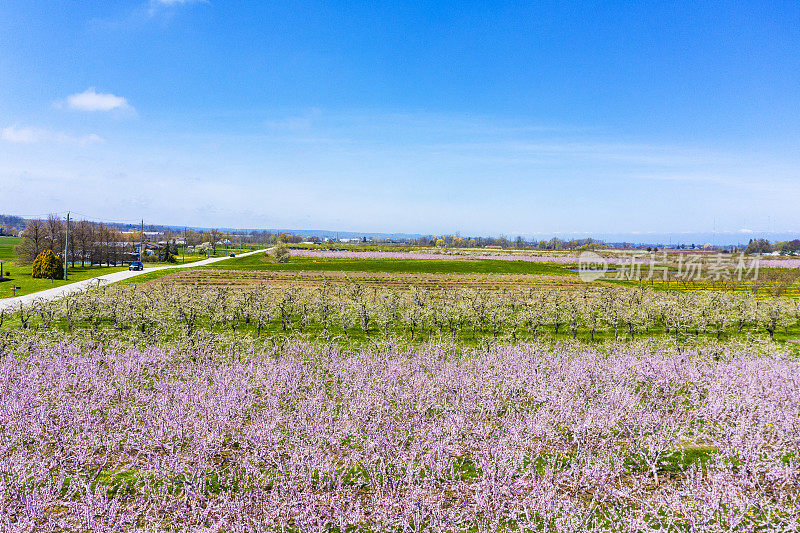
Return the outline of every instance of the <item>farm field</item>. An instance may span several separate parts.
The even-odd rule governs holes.
[[[234,332],[166,339],[156,327],[123,340],[91,328],[67,334],[42,326],[4,334],[0,356],[0,426],[3,430],[2,528],[11,531],[190,531],[206,529],[261,531],[496,531],[501,530],[616,531],[621,523],[639,530],[789,530],[798,527],[800,372],[797,356],[774,343],[710,342],[681,347],[665,339],[595,346],[570,341],[524,343],[472,348],[447,341],[414,346],[392,338],[354,349],[292,337],[255,343]]]
[[[401,285],[414,284],[430,288],[454,286],[461,283],[482,287],[545,286],[562,285],[566,287],[579,287],[584,285],[575,271],[575,263],[543,262],[516,260],[476,259],[472,257],[456,257],[429,254],[421,252],[382,252],[380,246],[366,254],[366,246],[358,246],[356,251],[345,251],[346,257],[320,255],[306,256],[293,256],[287,263],[277,263],[271,257],[258,255],[221,261],[212,266],[202,267],[169,277],[177,283],[214,286],[240,286],[264,282],[274,284],[282,280],[289,284],[312,284],[321,279],[340,280],[353,280],[372,285],[380,284]],[[621,266],[618,271],[612,270],[598,283],[631,287],[645,287],[657,290],[680,291],[717,291],[752,292],[761,297],[780,295],[787,297],[800,297],[800,269],[778,268],[761,268],[755,280],[745,278],[738,280],[733,276],[717,279],[683,279],[674,266],[665,265],[655,274],[648,276],[647,265],[640,268],[641,279],[625,279],[626,273]],[[161,278],[170,273],[152,273],[127,282],[140,283]],[[408,260],[409,255],[417,258]]]
[[[537,275],[552,275],[569,276],[576,279],[577,256],[571,255],[532,256],[509,253],[488,255],[450,255],[425,251],[407,252],[387,252],[378,247],[371,251],[360,245],[356,250],[292,250],[291,261],[277,264],[268,256],[252,256],[227,260],[216,264],[215,268],[238,270],[280,270],[284,271],[433,273],[454,274],[468,273],[497,274],[520,274],[522,279]],[[609,272],[601,281],[670,290],[729,290],[752,291],[768,294],[800,295],[800,268],[793,267],[793,259],[760,261],[761,265],[783,264],[788,266],[780,268],[772,266],[753,268],[755,257],[743,260],[739,276],[733,266],[713,276],[709,276],[715,266],[711,254],[696,266],[696,273],[707,275],[698,279],[689,279],[680,260],[675,255],[665,255],[666,261],[659,263],[654,255],[651,259],[618,257],[608,263]],[[736,264],[736,259],[726,258],[732,266]]]
[[[211,269],[192,269],[167,275],[161,274],[128,280],[127,285],[155,282],[176,286],[187,286],[203,288],[223,287],[242,288],[263,285],[276,287],[311,286],[318,286],[325,283],[338,284],[348,284],[355,283],[372,287],[384,287],[441,289],[470,287],[475,288],[556,287],[583,286],[578,278],[561,274],[551,275],[544,274],[536,275],[454,273],[430,273],[390,272],[291,270],[220,270]]]
[[[141,284],[166,277],[180,284],[192,283],[207,285],[225,285],[236,286],[268,280],[282,279],[289,283],[308,283],[318,279],[363,279],[367,283],[380,283],[397,284],[420,283],[430,285],[434,283],[457,283],[462,280],[469,279],[482,285],[505,285],[517,283],[539,283],[543,282],[580,283],[576,273],[569,270],[566,265],[541,264],[518,261],[506,262],[486,260],[379,259],[293,258],[289,263],[277,263],[270,257],[257,254],[249,257],[237,257],[218,262],[211,266],[196,267],[180,274],[165,272],[146,273],[123,283],[128,284]]]
[[[711,280],[705,279],[685,280],[671,275],[664,279],[622,280],[611,278],[602,280],[603,283],[620,286],[637,287],[645,287],[656,290],[687,292],[706,291],[714,291],[748,293],[752,293],[760,297],[779,296],[790,298],[800,297],[800,269],[764,268],[759,271],[757,279],[746,279],[742,280],[730,279]]]
[[[764,285],[682,287],[626,282],[583,282],[563,264],[462,259],[375,259],[292,257],[286,264],[258,254],[185,271],[147,273],[125,282],[0,314],[0,425],[4,441],[1,529],[19,531],[579,531],[654,530],[685,531],[785,530],[799,527],[800,477],[800,302],[783,272]]]
[[[256,254],[248,257],[229,259],[216,264],[214,268],[235,270],[306,271],[351,272],[379,272],[428,273],[462,273],[575,275],[563,266],[523,261],[500,261],[489,259],[445,259],[440,257],[424,258],[399,258],[390,256],[386,258],[360,257],[311,257],[293,256],[289,263],[276,263],[269,257]]]

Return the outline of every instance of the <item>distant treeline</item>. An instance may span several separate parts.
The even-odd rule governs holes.
[[[7,215],[0,215],[0,235],[11,236],[16,236],[25,228],[26,222],[22,217]]]
[[[172,254],[176,251],[175,243],[184,243],[191,247],[205,245],[202,249],[216,252],[216,247],[246,244],[268,244],[277,242],[279,237],[289,242],[299,242],[300,238],[287,235],[280,236],[274,233],[256,231],[237,233],[228,233],[213,229],[206,231],[189,230],[185,232],[164,231],[155,235],[146,231],[143,237],[140,231],[122,231],[117,227],[108,224],[82,220],[70,220],[68,232],[66,219],[51,214],[47,219],[34,219],[26,220],[22,234],[22,242],[15,248],[20,262],[31,263],[42,251],[51,250],[63,260],[66,247],[69,262],[73,265],[116,265],[128,263],[138,257],[140,244],[143,240],[145,249],[159,249],[170,243]],[[65,246],[69,237],[69,247]],[[4,217],[8,219],[20,217]]]
[[[773,244],[769,241],[765,239],[751,239],[746,249],[746,253],[751,254],[761,254],[777,252],[783,255],[793,255],[800,254],[800,240],[796,239],[789,241],[781,241]]]
[[[127,261],[131,254],[138,251],[136,245],[140,240],[139,228],[131,225],[83,221],[71,221],[69,262],[87,264],[117,264]],[[589,238],[564,240],[557,237],[546,240],[527,240],[521,237],[510,240],[504,237],[464,237],[456,235],[443,235],[398,239],[367,237],[342,239],[341,242],[371,244],[392,244],[462,248],[481,248],[485,247],[550,250],[587,250],[611,247],[600,240]],[[165,226],[145,225],[145,242],[152,240],[159,242],[184,242],[189,246],[205,245],[215,251],[219,245],[294,243],[305,242],[323,243],[330,240],[316,236],[303,236],[282,232],[251,230],[227,232],[216,229],[176,231]],[[23,243],[19,246],[19,254],[24,261],[32,261],[39,252],[48,248],[63,258],[66,223],[62,218],[52,215],[45,220],[26,220],[19,216],[0,215],[0,229],[4,235],[17,235],[25,227]],[[800,254],[800,239],[772,243],[764,239],[750,240],[745,253],[766,253],[777,252],[788,255]],[[679,245],[674,247],[689,249],[688,245]]]
[[[70,222],[69,229],[68,261],[74,264],[102,264],[115,265],[130,261],[135,253],[135,243],[139,241],[139,235],[127,235],[105,224],[82,220]],[[31,263],[42,251],[51,250],[63,259],[67,235],[67,221],[52,215],[45,220],[38,219],[28,220],[22,235],[23,239],[16,249],[19,258],[22,262]]]
[[[513,240],[502,237],[476,237],[443,236],[439,237],[426,237],[410,240],[411,243],[426,246],[443,246],[461,248],[489,247],[510,248],[535,248],[545,250],[561,250],[592,249],[602,247],[604,242],[590,238],[565,240],[554,237],[549,240],[529,241],[520,236]]]

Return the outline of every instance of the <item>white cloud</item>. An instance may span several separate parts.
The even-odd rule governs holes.
[[[90,134],[77,136],[62,132],[30,127],[19,127],[13,125],[3,128],[0,132],[0,137],[3,141],[20,144],[30,144],[42,142],[47,142],[66,143],[84,145],[100,142],[104,139],[95,134]]]
[[[18,128],[15,126],[10,126],[3,129],[0,133],[0,137],[2,140],[14,143],[21,143],[25,144],[39,142],[42,138],[42,130],[38,130],[34,128],[30,128],[26,127],[22,128]]]
[[[94,88],[90,88],[83,92],[71,95],[67,99],[67,105],[72,109],[86,111],[102,111],[125,110],[133,110],[125,98],[108,93],[97,93]]]

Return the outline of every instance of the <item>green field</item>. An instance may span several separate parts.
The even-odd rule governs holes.
[[[411,259],[358,259],[293,257],[288,263],[277,263],[270,257],[256,254],[250,256],[225,260],[214,264],[213,269],[284,271],[370,272],[391,273],[435,273],[506,274],[555,275],[573,276],[576,274],[564,268],[543,263],[536,263],[527,261],[473,260]]]

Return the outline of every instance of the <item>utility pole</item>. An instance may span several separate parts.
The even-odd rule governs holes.
[[[186,240],[186,235],[187,231],[185,226],[184,228],[183,236],[182,255],[183,257],[182,262],[185,263],[185,252],[187,243]]]
[[[143,245],[144,241],[143,222],[143,218],[141,222],[140,237],[140,244],[139,257],[139,261],[142,262],[143,260]]]
[[[66,233],[64,255],[64,281],[68,280],[68,261],[69,239],[69,230],[70,214],[68,211],[66,219]]]

